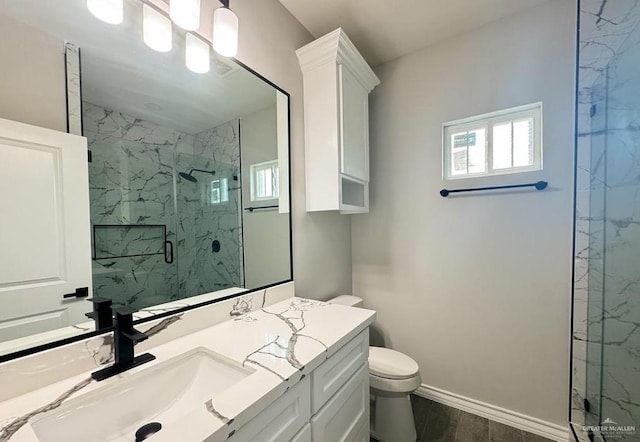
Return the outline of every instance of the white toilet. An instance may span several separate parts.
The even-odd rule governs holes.
[[[415,442],[417,437],[410,398],[410,394],[416,390],[421,384],[421,379],[418,364],[409,356],[394,350],[378,347],[369,347],[369,369],[371,404],[371,424],[370,429],[371,437],[382,442]],[[363,306],[362,299],[354,296],[342,295],[327,301],[331,303],[359,307]]]

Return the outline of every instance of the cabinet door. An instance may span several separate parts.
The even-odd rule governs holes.
[[[311,436],[311,428],[310,424],[308,424],[303,427],[304,428],[297,433],[291,440],[291,442],[310,442],[312,441]]]
[[[368,439],[362,440],[363,434],[363,425],[368,425],[369,419],[369,381],[368,364],[364,364],[356,373],[311,420],[312,428],[312,441],[317,442],[363,442]],[[364,432],[368,436],[368,431]]]
[[[351,71],[344,65],[338,65],[340,106],[340,147],[341,173],[365,182],[369,181],[369,152],[368,102],[368,92]]]
[[[290,441],[309,420],[310,416],[310,382],[308,377],[299,382],[254,418],[235,432],[227,441],[232,442],[247,442],[251,441],[270,442]]]
[[[2,212],[0,219],[0,297],[3,307],[0,311],[0,342],[63,327],[85,321],[84,314],[89,308],[86,298],[62,297],[83,287],[87,288],[86,294],[91,295],[91,267],[87,146],[85,138],[12,121],[0,119],[0,205]]]
[[[318,412],[324,405],[361,367],[368,360],[369,346],[369,328],[365,330],[330,357],[311,373],[312,413]]]

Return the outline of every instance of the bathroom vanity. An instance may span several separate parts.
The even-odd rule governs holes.
[[[92,440],[131,441],[138,428],[157,421],[163,428],[149,439],[157,441],[335,441],[367,441],[369,437],[368,327],[375,317],[376,312],[299,298],[290,298],[255,311],[236,316],[227,321],[151,348],[146,347],[157,359],[101,382],[93,381],[89,371],[0,403],[0,441],[27,441]]]

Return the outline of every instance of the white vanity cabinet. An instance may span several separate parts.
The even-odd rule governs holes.
[[[369,199],[369,130],[368,97],[373,88],[379,84],[379,80],[343,30],[339,28],[296,51],[303,72],[304,90],[305,146],[307,211],[326,211],[337,210],[343,213],[368,213]]]
[[[228,440],[232,442],[258,441],[263,442],[369,442],[369,384],[368,363],[369,333],[366,329],[325,361],[308,376],[304,378],[254,418],[235,432]]]

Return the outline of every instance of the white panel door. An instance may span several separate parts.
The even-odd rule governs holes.
[[[341,173],[365,182],[369,182],[368,131],[368,92],[347,67],[340,65],[338,70],[340,89],[340,137]]]
[[[75,324],[87,320],[83,314],[91,309],[86,297],[62,297],[66,294],[75,293],[76,289],[86,287],[91,295],[91,265],[87,148],[86,138],[8,120],[0,119],[0,252],[0,342]]]

